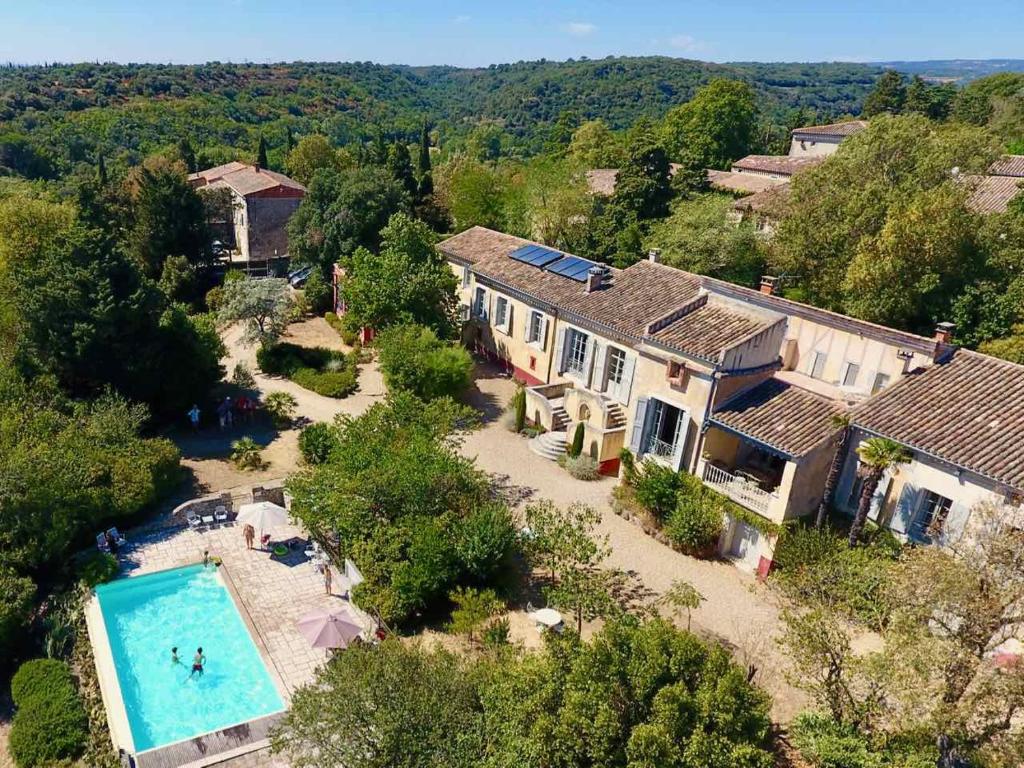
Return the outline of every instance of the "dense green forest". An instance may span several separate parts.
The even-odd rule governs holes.
[[[880,71],[859,64],[755,64],[720,65],[663,57],[629,57],[559,62],[523,62],[478,69],[390,66],[369,63],[209,64],[195,66],[87,64],[0,68],[0,145],[26,156],[23,167],[38,177],[64,173],[102,153],[109,163],[131,165],[185,135],[211,163],[231,157],[241,148],[254,150],[261,134],[271,146],[270,162],[279,161],[290,134],[322,133],[341,146],[375,137],[415,139],[425,118],[446,138],[464,135],[481,122],[494,122],[507,133],[516,152],[529,155],[541,151],[563,115],[571,113],[580,120],[601,118],[613,129],[624,129],[642,117],[658,119],[714,78],[733,78],[749,83],[755,92],[765,126],[786,126],[795,109],[802,119],[828,119],[857,111]]]

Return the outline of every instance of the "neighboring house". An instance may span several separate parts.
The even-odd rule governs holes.
[[[978,213],[992,214],[1005,212],[1010,202],[1024,191],[1024,155],[1007,155],[994,162],[986,175],[969,175],[964,177],[966,183],[970,185],[971,191],[968,201],[969,206]]]
[[[509,235],[476,226],[439,244],[460,282],[467,344],[503,363],[512,375],[527,385],[527,418],[548,430],[532,444],[537,452],[556,459],[579,423],[584,425],[584,451],[597,460],[603,473],[617,474],[621,448],[696,476],[774,525],[812,512],[820,501],[839,432],[832,419],[949,352],[947,341],[908,334],[774,296],[775,279],[765,278],[760,292],[657,264],[657,255],[621,271]],[[771,566],[774,538],[758,532],[762,529],[735,519],[720,542],[721,551],[743,565],[765,573]]]
[[[806,126],[794,129],[791,134],[790,157],[820,157],[834,154],[843,140],[866,129],[868,125],[867,120],[853,120],[843,122],[814,126]]]
[[[287,222],[304,198],[305,187],[286,176],[254,165],[233,162],[189,175],[189,182],[199,190],[226,189],[230,192],[233,214],[225,236],[244,262],[268,262],[273,259],[288,256]]]
[[[749,155],[732,163],[731,171],[735,174],[747,174],[761,176],[780,181],[787,181],[797,173],[820,164],[825,160],[824,156],[807,156],[797,157],[786,155]]]
[[[852,515],[861,494],[856,446],[875,435],[897,441],[907,448],[911,461],[887,472],[876,491],[869,518],[911,541],[945,543],[957,540],[968,526],[971,507],[983,501],[1020,505],[1024,490],[1024,366],[964,350],[954,350],[935,365],[912,372],[904,380],[853,411],[851,448],[836,495],[836,506]]]
[[[789,201],[790,189],[788,182],[783,182],[769,188],[738,199],[733,202],[728,218],[738,224],[744,221],[752,221],[757,231],[767,237],[773,234],[779,222],[784,215]],[[746,174],[750,178],[765,178]]]

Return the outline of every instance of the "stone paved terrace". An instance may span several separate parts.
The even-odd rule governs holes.
[[[128,576],[140,575],[201,561],[204,550],[222,559],[226,578],[260,649],[287,702],[296,688],[312,680],[315,669],[327,659],[326,651],[312,648],[295,627],[295,620],[312,611],[336,609],[347,603],[339,593],[339,574],[335,573],[333,595],[326,595],[322,577],[303,553],[305,546],[300,543],[287,558],[277,559],[264,550],[246,550],[240,525],[226,524],[208,531],[197,531],[179,526],[129,532],[129,543],[120,552],[123,573]],[[264,752],[207,764],[237,767],[282,765]],[[290,525],[270,530],[274,542],[296,539],[306,540],[300,530]]]

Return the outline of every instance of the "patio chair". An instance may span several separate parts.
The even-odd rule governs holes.
[[[203,524],[199,516],[195,511],[190,509],[186,514],[186,518],[189,528],[195,529],[199,529]]]
[[[96,535],[96,545],[98,550],[102,552],[109,552],[109,546],[107,542],[105,534],[101,533]]]
[[[217,506],[214,511],[214,518],[217,523],[224,523],[228,521],[228,512],[225,506]]]
[[[107,530],[107,533],[119,546],[127,543],[127,539],[118,531],[117,527],[112,527]]]

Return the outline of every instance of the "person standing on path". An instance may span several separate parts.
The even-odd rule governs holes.
[[[328,563],[324,568],[324,579],[326,594],[330,596],[332,593],[332,572],[331,568]]]
[[[248,550],[252,551],[255,537],[255,528],[250,524],[246,523],[243,528],[243,536]]]
[[[194,404],[190,410],[189,410],[187,415],[189,419],[193,432],[198,432],[201,412],[197,404]]]

